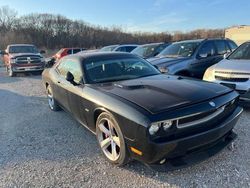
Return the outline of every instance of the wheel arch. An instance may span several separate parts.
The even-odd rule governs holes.
[[[102,107],[99,107],[95,109],[93,115],[93,121],[95,126],[96,124],[97,118],[99,117],[101,113],[105,112],[109,113],[113,115],[113,114],[106,109]]]

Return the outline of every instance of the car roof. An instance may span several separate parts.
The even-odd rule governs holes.
[[[118,44],[113,44],[115,45],[110,45],[104,46],[101,48],[112,47],[121,46]]]
[[[159,45],[166,44],[168,43],[160,42],[158,43],[151,43],[139,45],[138,47],[144,47],[148,46]]]
[[[8,47],[13,46],[36,46],[32,44],[11,44],[7,46],[10,46]]]
[[[191,42],[202,42],[208,40],[206,41],[220,40],[229,40],[231,39],[223,38],[208,38],[204,39],[200,39],[188,40],[178,41],[173,43],[183,43],[188,42],[186,43]]]
[[[130,53],[122,52],[91,52],[89,53],[79,53],[71,55],[66,56],[62,59],[76,59],[82,62],[83,61],[89,59],[103,59],[111,57],[138,57],[135,55]]]
[[[175,42],[173,43],[183,43],[196,42],[201,42],[205,40],[206,39],[196,39],[194,40],[186,40]]]
[[[82,47],[68,47],[64,48],[60,48],[65,50],[74,49],[86,49]]]
[[[140,46],[137,44],[123,44],[121,45],[118,46],[120,47],[133,46]]]

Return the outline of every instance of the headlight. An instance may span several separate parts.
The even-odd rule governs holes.
[[[41,62],[45,62],[45,58],[43,56],[41,59]]]
[[[213,66],[209,68],[208,68],[205,73],[203,77],[203,80],[208,81],[213,81],[214,79],[214,66]]]
[[[157,131],[158,133],[158,131],[160,128],[160,124],[156,123],[155,123],[151,124],[151,125],[149,129],[149,134],[152,135],[154,135]]]
[[[169,71],[170,70],[166,67],[159,67],[160,72],[163,73],[168,73]]]
[[[149,134],[152,135],[156,134],[159,130],[161,127],[165,130],[164,131],[168,130],[173,124],[173,121],[171,120],[165,120],[167,121],[163,121],[152,123],[149,129]]]
[[[16,59],[12,58],[14,59],[10,59],[10,63],[12,64],[16,63]]]

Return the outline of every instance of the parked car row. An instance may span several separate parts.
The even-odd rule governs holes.
[[[166,48],[160,53],[156,57],[148,59],[152,64],[157,66],[161,71],[166,73],[178,75],[194,77],[198,78],[202,78],[207,68],[217,63],[223,59],[224,54],[231,53],[237,46],[233,41],[226,39],[203,39],[199,40],[191,40],[178,42],[174,43]]]
[[[176,169],[203,160],[219,152],[237,137],[233,130],[243,110],[239,103],[240,99],[249,101],[249,84],[250,72],[247,64],[250,58],[250,42],[238,47],[233,41],[226,39],[201,39],[176,42],[171,44],[165,43],[156,43],[141,45],[120,45],[108,46],[96,51],[87,51],[81,48],[66,48],[59,51],[55,56],[57,63],[45,68],[42,74],[43,81],[47,94],[49,108],[53,111],[63,109],[73,115],[76,120],[96,135],[101,150],[108,161],[116,165],[124,165],[132,159],[141,161],[156,169]],[[44,69],[44,59],[34,45],[9,45],[4,53],[5,64],[10,76],[22,71],[39,71]],[[188,77],[203,78],[204,81]]]

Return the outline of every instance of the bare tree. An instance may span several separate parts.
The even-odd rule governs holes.
[[[16,11],[5,6],[0,8],[0,48],[3,49],[8,43],[33,43],[42,48],[52,49],[56,49],[64,47],[74,47],[97,48],[107,45],[116,44],[136,43],[139,44],[155,42],[166,42],[200,38],[217,37],[224,37],[224,29],[200,29],[184,33],[179,31],[176,31],[172,33],[166,32],[157,33],[145,32],[130,33],[124,32],[122,28],[117,26],[108,27],[94,26],[81,20],[72,20],[60,15],[46,14],[31,14],[18,17]]]

